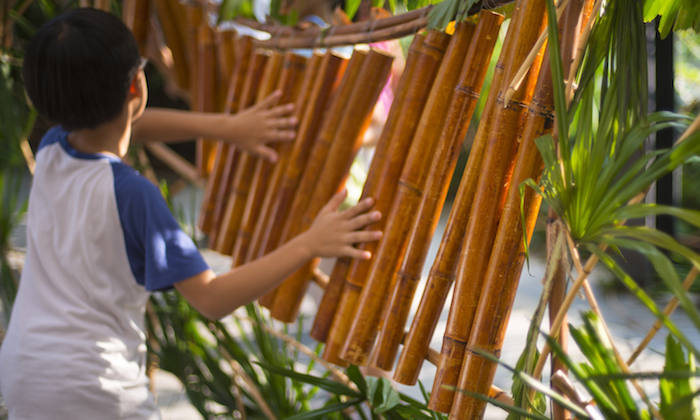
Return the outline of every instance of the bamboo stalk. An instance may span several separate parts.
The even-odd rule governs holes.
[[[340,355],[345,360],[357,365],[364,364],[373,347],[386,297],[394,274],[406,245],[407,233],[418,206],[447,113],[448,107],[462,68],[475,28],[473,24],[465,22],[459,24],[450,42],[435,78],[424,108],[402,171],[390,210],[386,215],[386,223],[382,240],[370,266],[370,270],[359,298],[356,314],[350,328]],[[390,361],[379,360],[377,366],[389,371],[393,365],[393,356]],[[396,325],[401,334],[404,326]]]
[[[279,246],[286,242],[297,234],[308,203],[308,199],[311,195],[328,152],[330,144],[343,116],[343,112],[355,86],[358,75],[367,56],[367,52],[356,49],[348,63],[342,79],[329,109],[325,115],[321,129],[313,144],[309,155],[303,168],[303,173],[296,189],[292,203],[289,209],[289,214],[279,235],[279,243],[269,246]],[[259,300],[260,304],[267,307],[272,307],[278,287]]]
[[[497,365],[476,354],[473,350],[480,349],[499,355],[512,305],[525,258],[522,226],[526,226],[525,234],[529,241],[538,215],[541,196],[530,189],[526,189],[522,199],[518,186],[526,179],[538,180],[542,169],[541,157],[534,140],[553,129],[553,88],[549,61],[547,59],[540,74],[535,95],[529,108],[518,151],[516,163],[502,216],[492,243],[490,257],[484,271],[474,271],[467,273],[470,283],[482,290],[479,298],[467,300],[474,308],[470,315],[473,323],[469,332],[467,348],[459,376],[458,387],[471,390],[487,391],[493,379]],[[562,22],[560,35],[564,57],[570,57],[577,34],[583,0],[574,0],[567,8]],[[455,395],[450,413],[450,417],[473,416],[483,411],[485,405],[473,398],[461,393]],[[525,216],[525,224],[521,218],[521,198]],[[465,264],[464,269],[470,269],[473,265]],[[472,276],[483,276],[482,280]]]
[[[237,33],[233,30],[221,30],[217,28],[214,31],[214,38],[217,57],[218,80],[220,81],[221,86],[218,90],[218,105],[219,111],[223,111],[226,106],[231,79],[236,67],[236,63],[242,58],[238,54],[240,51],[237,45]]]
[[[492,120],[491,116],[495,108],[506,63],[511,61],[516,36],[506,36],[499,59],[494,69],[491,87],[460,184],[435,261],[430,271],[426,287],[413,321],[406,344],[399,363],[401,367],[401,381],[410,384],[415,383],[433,335],[450,288],[456,276],[458,261],[472,204],[472,200],[481,169],[483,155]],[[522,17],[511,21],[509,32],[513,30]],[[517,8],[514,17],[518,16]]]
[[[319,109],[313,109],[308,105],[316,102],[319,91],[315,91],[314,87],[317,80],[328,80],[327,76],[319,73],[323,71],[327,71],[328,67],[321,69],[322,65],[325,60],[323,55],[313,54],[307,64],[300,89],[300,93],[295,101],[296,105],[295,117],[305,125],[299,129],[294,143],[290,142],[280,145],[280,160],[275,166],[271,177],[270,184],[263,201],[260,215],[253,231],[248,249],[243,257],[245,261],[251,261],[266,253],[264,247],[271,230],[280,231],[279,227],[268,229],[268,225],[274,222],[274,217],[281,212],[276,201],[281,192],[284,176],[290,164],[298,157],[298,148],[297,143],[304,140],[307,136],[309,127],[308,123],[311,112],[319,112]],[[336,74],[331,78],[334,82]]]
[[[376,187],[380,179],[379,174],[389,155],[389,146],[402,115],[402,108],[404,104],[408,89],[414,79],[418,54],[418,45],[423,42],[423,35],[416,35],[408,51],[405,67],[396,90],[394,98],[375,150],[363,189],[360,201],[365,198],[374,196]],[[320,342],[326,342],[331,325],[343,290],[345,279],[351,262],[351,258],[341,258],[336,261],[330,276],[329,285],[325,290],[323,296],[316,313],[310,336]]]
[[[144,144],[148,151],[178,174],[179,176],[196,186],[203,188],[204,186],[204,181],[199,177],[195,167],[165,144],[161,143],[155,143],[151,142]]]
[[[402,170],[428,96],[448,44],[450,36],[440,31],[430,31],[421,42],[414,46],[418,54],[415,73],[406,93],[404,102],[401,106],[400,116],[401,120],[394,130],[387,153],[388,158],[378,168],[377,183],[372,194],[376,201],[374,208],[386,216],[380,220],[365,228],[383,230],[397,187],[397,180]],[[371,264],[369,261],[352,260],[348,270],[341,298],[324,351],[324,358],[337,364],[345,364],[339,355],[356,310],[357,302]],[[373,254],[378,247],[377,241],[359,245],[360,249],[366,250]]]
[[[361,144],[363,134],[370,122],[372,112],[379,96],[386,83],[394,57],[379,50],[371,49],[356,80],[364,89],[356,89],[351,95],[321,171],[318,175],[320,182],[316,185],[302,220],[301,231],[308,229],[322,207],[343,185],[355,155]],[[317,264],[317,260],[309,263],[280,285],[271,313],[273,317],[279,320],[290,322],[295,319],[309,280],[313,267]]]
[[[404,329],[417,284],[442,207],[464,138],[480,95],[481,87],[485,77],[503,16],[489,11],[483,11],[480,17],[479,23],[464,55],[460,50],[460,57],[464,56],[461,73],[448,107],[442,110],[442,115],[447,114],[434,155],[430,159],[430,167],[421,169],[426,172],[424,192],[418,203],[414,200],[413,205],[404,205],[395,200],[394,206],[400,205],[410,217],[404,218],[403,228],[410,226],[409,230],[398,230],[403,237],[403,242],[394,241],[397,249],[402,242],[406,248],[405,256],[398,255],[399,269],[387,304],[389,309],[383,319],[382,325],[373,359],[373,365],[386,370],[392,369],[399,345],[400,335],[396,333]],[[386,271],[385,281],[391,278],[391,272],[396,270]],[[386,261],[380,252],[376,258]],[[446,56],[443,67],[449,62]],[[456,36],[462,27],[458,26]],[[433,142],[438,137],[428,139]]]
[[[156,8],[159,23],[162,29],[166,45],[171,50],[176,78],[175,82],[179,89],[187,91],[190,87],[190,63],[188,59],[184,40],[184,36],[180,34],[180,28],[184,28],[178,24],[179,20],[176,18],[175,13],[171,8],[171,0],[154,0],[154,4]]]
[[[205,19],[203,19],[198,29],[197,42],[197,69],[194,73],[196,80],[197,99],[198,105],[197,110],[203,112],[215,112],[220,111],[218,106],[219,96],[217,93],[218,77],[218,71],[216,49],[214,38],[213,30],[207,23]],[[199,138],[196,143],[197,148],[196,155],[196,165],[200,174],[203,178],[207,178],[212,170],[214,162],[214,150],[215,140],[206,138]]]
[[[560,309],[566,293],[566,261],[563,257],[557,266],[552,268],[556,270],[553,276],[553,281],[549,304],[549,320],[551,325]],[[546,239],[547,253],[548,257],[554,254],[554,248],[557,235],[564,234],[562,224],[558,222],[558,216],[554,210],[550,207],[548,213],[546,232]],[[552,414],[553,420],[571,420],[571,413],[559,404],[553,404],[552,409]],[[553,379],[557,372],[564,376],[568,373],[568,369],[559,357],[552,357],[551,376]],[[568,351],[568,324],[564,322],[559,333],[558,343],[565,353]],[[561,387],[552,379],[551,386],[554,391],[562,393]]]
[[[217,210],[215,206],[213,227],[210,233],[209,247],[221,253],[231,253],[233,245],[233,234],[237,231],[240,220],[243,203],[242,195],[247,195],[249,186],[245,185],[244,179],[252,170],[247,153],[236,153],[235,149],[229,148],[222,177],[224,181],[230,176],[232,181],[225,192],[221,190],[227,186],[225,182],[221,183],[220,189],[221,200],[215,205],[220,208],[220,222],[217,227]],[[272,54],[268,51],[257,51],[253,57],[253,61],[248,70],[241,98],[240,109],[244,108],[255,103],[258,89],[262,82],[264,71],[271,60]],[[243,188],[242,192],[237,190]]]
[[[151,1],[128,0],[124,0],[122,8],[122,17],[125,24],[131,31],[138,44],[141,55],[145,56],[147,38],[148,32],[150,8]]]
[[[224,175],[227,157],[229,153],[230,145],[220,140],[217,145],[216,156],[213,169],[207,183],[200,212],[199,225],[200,230],[206,233],[210,233],[214,224],[216,203],[222,200],[218,194],[222,183],[229,185],[223,189],[228,190],[231,181],[230,170]],[[243,90],[243,86],[248,68],[251,63],[253,50],[251,37],[241,37],[235,44],[238,58],[230,75],[227,96],[225,100],[223,112],[228,114],[237,112],[240,99]]]
[[[518,145],[518,135],[522,128],[521,119],[533,95],[535,79],[539,72],[539,62],[528,75],[528,79],[507,106],[503,107],[503,96],[508,83],[502,82],[486,144],[489,153],[484,153],[478,184],[475,191],[459,262],[454,294],[443,341],[441,361],[438,368],[429,405],[434,411],[449,412],[455,393],[442,385],[456,386],[464,354],[489,257],[502,211]],[[515,41],[512,45],[513,54],[504,72],[503,80],[507,81],[524,59],[527,51],[534,43],[544,22],[545,1],[525,0],[522,4],[514,32],[509,31],[508,36],[516,36]],[[521,16],[535,17],[538,24],[524,23]]]
[[[286,164],[286,160],[288,156],[288,147],[277,149],[280,157],[276,165],[258,156],[251,183],[251,187],[238,231],[232,254],[234,267],[245,263],[253,231],[260,215],[272,176],[273,167],[283,168]],[[303,74],[307,64],[306,57],[289,52],[285,54],[283,67],[281,71],[276,90],[282,91],[280,103],[294,102],[299,94],[303,80]],[[291,146],[291,143],[287,143],[283,146]]]

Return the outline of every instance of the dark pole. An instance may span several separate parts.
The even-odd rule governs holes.
[[[674,36],[672,31],[665,39],[661,39],[657,30],[655,42],[655,60],[656,66],[655,87],[655,111],[675,111],[674,100]],[[673,174],[668,174],[657,181],[656,192],[656,203],[662,205],[674,205],[674,193]],[[667,149],[673,146],[674,138],[673,129],[668,128],[656,133],[656,149]],[[657,216],[656,223],[656,228],[661,231],[673,235],[674,233],[674,221],[672,217],[667,215]]]

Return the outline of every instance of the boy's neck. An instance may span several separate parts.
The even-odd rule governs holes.
[[[121,158],[126,154],[129,145],[129,141],[131,134],[131,121],[126,112],[122,112],[118,117],[111,121],[100,125],[94,129],[84,129],[73,131],[68,134],[68,141],[73,148],[79,152],[90,154],[111,154]]]

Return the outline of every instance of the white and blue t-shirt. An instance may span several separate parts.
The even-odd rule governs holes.
[[[190,238],[181,230],[156,186],[112,155],[84,154],[72,148],[63,129],[55,127],[44,136],[36,157],[37,165],[29,200],[27,230],[27,256],[6,337],[0,349],[0,385],[11,419],[160,419],[145,373],[145,307],[150,291],[170,288],[175,283],[205,271],[208,267]]]

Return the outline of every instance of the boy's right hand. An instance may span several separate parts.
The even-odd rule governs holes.
[[[382,236],[382,232],[374,230],[359,230],[364,227],[381,219],[381,213],[377,211],[369,211],[374,204],[374,200],[370,198],[364,199],[354,206],[344,211],[338,211],[348,192],[344,190],[335,195],[321,210],[310,228],[302,234],[304,242],[314,257],[348,257],[360,259],[370,259],[372,253],[354,248],[354,244],[379,240]]]

